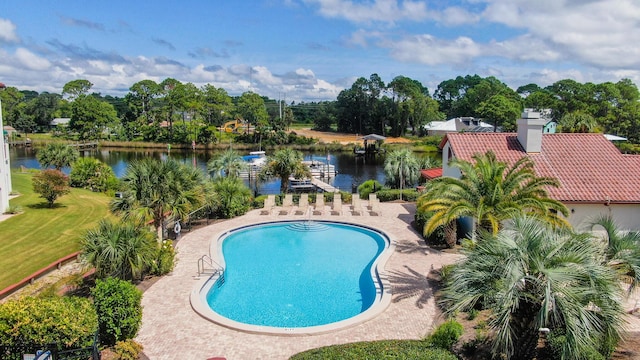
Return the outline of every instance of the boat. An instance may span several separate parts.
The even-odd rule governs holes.
[[[312,192],[317,190],[316,186],[312,183],[311,179],[298,179],[291,177],[289,179],[289,188],[294,192]]]
[[[319,161],[313,160],[306,160],[302,162],[302,163],[309,167],[312,177],[321,178],[331,178],[336,176],[337,172],[334,165]]]
[[[246,155],[242,156],[243,160],[249,164],[248,170],[240,172],[240,177],[245,178],[253,177],[266,163],[267,158],[265,151],[253,151]]]

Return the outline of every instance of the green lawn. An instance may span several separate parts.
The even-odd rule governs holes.
[[[45,200],[33,193],[31,180],[32,174],[26,173],[18,173],[15,169],[12,173],[13,191],[22,194],[9,202],[12,207],[18,206],[22,208],[23,213],[14,216],[0,223],[0,289],[9,286],[58,259],[79,250],[80,239],[85,231],[95,226],[100,220],[111,216],[108,210],[109,197],[104,194],[81,189],[72,189],[70,193],[61,197],[57,200],[54,208],[48,208]]]

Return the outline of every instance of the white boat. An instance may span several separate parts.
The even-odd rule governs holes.
[[[257,172],[266,164],[266,156],[265,151],[251,151],[248,155],[242,156],[243,160],[249,164],[249,168],[247,170],[240,173],[240,177],[247,178],[254,177]]]
[[[335,177],[337,173],[334,165],[323,162],[312,160],[306,160],[302,163],[308,166],[312,176],[318,178],[328,178]]]

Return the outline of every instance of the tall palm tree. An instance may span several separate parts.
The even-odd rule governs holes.
[[[522,213],[550,222],[558,226],[568,226],[567,222],[560,214],[568,217],[568,209],[560,202],[548,197],[546,187],[559,187],[559,182],[554,178],[536,176],[533,161],[527,157],[523,157],[510,167],[506,163],[498,161],[494,153],[490,151],[485,154],[473,155],[474,163],[458,159],[451,161],[450,166],[457,168],[461,171],[461,178],[443,177],[431,181],[425,194],[418,199],[419,211],[433,212],[433,216],[425,223],[424,232],[428,236],[437,228],[443,225],[451,227],[453,222],[462,217],[471,217],[481,228],[494,234],[498,232],[503,222]],[[475,236],[476,228],[472,234]]]
[[[608,215],[602,215],[594,220],[591,225],[592,231],[601,227],[605,230],[604,239],[606,242],[606,264],[612,268],[618,273],[621,280],[628,285],[628,294],[632,293],[640,283],[640,232],[636,231],[620,231],[612,217]]]
[[[265,166],[263,166],[258,175],[259,178],[264,180],[273,177],[278,177],[281,181],[281,185],[280,189],[282,193],[286,193],[288,189],[289,179],[292,176],[296,178],[303,178],[311,176],[310,169],[302,163],[303,158],[303,154],[296,150],[289,148],[285,148],[275,152],[273,155],[268,157]]]
[[[598,129],[598,124],[595,118],[590,114],[583,111],[575,111],[570,113],[563,115],[559,122],[560,127],[562,132],[577,133],[587,133],[594,132]]]
[[[101,278],[114,277],[126,280],[141,279],[144,274],[152,265],[157,253],[157,245],[154,234],[145,228],[129,222],[114,223],[102,220],[96,228],[88,231],[84,236],[81,243],[82,251],[80,257],[83,262],[92,266],[96,269],[97,276]]]
[[[215,175],[213,176],[225,174],[226,176],[239,177],[242,171],[248,170],[249,166],[247,162],[243,160],[241,156],[235,151],[231,149],[228,149],[218,156],[210,160],[207,164],[207,171]]]
[[[58,143],[52,143],[47,145],[36,153],[36,156],[42,168],[46,168],[52,166],[59,170],[63,167],[69,166],[79,158],[79,152],[74,148],[66,144]]]
[[[140,161],[132,162],[128,167],[122,179],[124,191],[123,197],[112,200],[111,205],[112,212],[123,215],[125,220],[130,219],[140,224],[146,222],[151,221],[158,232],[158,240],[161,241],[164,230],[164,220],[167,215],[184,220],[190,212],[201,206],[204,201],[203,178],[202,172],[196,168],[181,164],[174,160],[161,161],[153,159],[145,159]]]
[[[405,188],[416,183],[420,174],[420,163],[414,154],[410,149],[404,148],[405,149],[395,150],[387,154],[384,165],[384,171],[386,176],[387,182],[397,188]]]
[[[605,247],[589,233],[577,234],[567,229],[557,228],[531,217],[516,217],[511,225],[494,234],[483,232],[482,240],[464,249],[465,259],[455,265],[447,279],[441,300],[444,309],[450,314],[479,307],[490,310],[489,326],[494,330],[492,349],[497,358],[504,354],[509,359],[530,359],[534,357],[539,338],[539,328],[545,328],[560,331],[566,335],[566,342],[562,350],[564,359],[582,359],[591,351],[607,352],[605,344],[616,344],[622,331],[624,311],[621,302],[621,290],[616,272],[604,263]]]

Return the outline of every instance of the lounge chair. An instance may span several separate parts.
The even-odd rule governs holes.
[[[342,203],[341,194],[337,192],[335,193],[334,193],[332,206],[331,213],[333,215],[342,215]]]
[[[264,202],[264,205],[260,213],[262,215],[269,215],[273,212],[272,211],[275,206],[275,195],[268,195]]]
[[[370,215],[375,216],[380,216],[381,214],[380,202],[377,198],[376,194],[374,193],[370,193],[369,196],[369,211]]]
[[[309,206],[308,197],[308,193],[304,193],[300,195],[300,197],[298,207],[296,208],[295,213],[297,215],[302,215],[306,214],[307,211]]]
[[[325,209],[324,194],[322,193],[317,193],[313,213],[313,215],[321,215],[323,214]]]
[[[281,215],[288,215],[290,212],[293,206],[293,195],[291,194],[286,194],[284,199],[283,200],[282,208],[280,209],[278,214]]]
[[[357,216],[362,215],[362,207],[361,202],[359,196],[359,194],[355,193],[352,196],[351,209],[352,215],[353,215]]]

